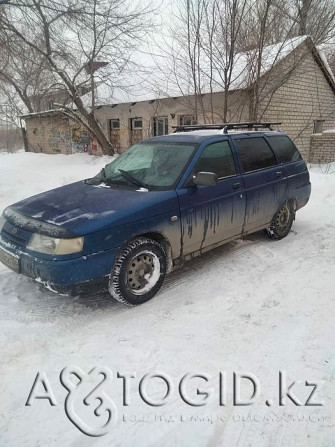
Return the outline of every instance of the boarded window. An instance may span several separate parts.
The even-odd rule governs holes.
[[[115,149],[119,149],[120,147],[120,120],[118,119],[111,119],[110,122],[110,141],[112,145]]]
[[[129,137],[129,141],[130,145],[132,145],[143,139],[143,121],[141,117],[136,117],[138,118],[131,118],[130,121],[130,127],[131,129]]]
[[[264,138],[260,137],[253,138],[233,139],[237,148],[242,164],[242,168],[244,172],[249,172],[257,170],[266,168],[277,164],[275,157],[270,147]]]
[[[195,117],[191,115],[183,115],[179,116],[179,125],[196,125],[197,123],[197,121]]]

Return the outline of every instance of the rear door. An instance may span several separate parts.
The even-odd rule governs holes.
[[[286,195],[285,199],[294,198],[296,199],[298,209],[306,203],[310,196],[311,187],[308,170],[306,165],[294,143],[290,139],[287,135],[272,135],[267,135],[267,139],[268,139],[279,160],[281,169],[285,174],[287,182]]]
[[[265,227],[271,222],[274,215],[283,201],[285,196],[286,180],[283,169],[278,165],[276,157],[268,143],[263,136],[237,136],[231,136],[239,156],[241,169],[243,173],[243,177],[246,196],[246,210],[244,227],[243,232],[249,232],[256,231],[261,228]]]
[[[216,186],[185,186],[177,191],[179,198],[181,213],[183,255],[187,254],[241,234],[245,215],[245,198],[242,177],[236,168],[235,161],[230,142],[226,139],[207,145],[204,149],[193,170],[193,174],[203,171],[216,173],[220,179]]]

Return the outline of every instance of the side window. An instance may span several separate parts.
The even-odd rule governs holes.
[[[277,165],[275,157],[270,147],[264,138],[260,137],[254,137],[256,138],[251,138],[235,139],[234,141],[238,151],[242,164],[243,172],[249,172],[273,166]]]
[[[298,150],[294,144],[287,136],[283,135],[282,136],[278,135],[279,136],[268,136],[269,140],[273,149],[276,153],[282,163],[287,163],[297,161],[301,159],[301,156]]]
[[[213,172],[217,174],[219,178],[231,176],[236,174],[235,165],[230,146],[228,141],[222,141],[217,143],[211,144],[206,147],[199,160],[195,168],[195,172],[205,171],[206,172]]]

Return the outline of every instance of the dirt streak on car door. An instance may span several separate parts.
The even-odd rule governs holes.
[[[230,178],[220,180],[216,186],[202,186],[185,188],[178,190],[181,212],[183,255],[202,249],[208,246],[241,234],[244,221],[246,203],[243,187],[242,176],[238,175]]]

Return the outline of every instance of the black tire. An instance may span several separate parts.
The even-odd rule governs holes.
[[[165,251],[159,243],[146,237],[140,237],[130,242],[125,248],[123,248],[120,252],[115,262],[110,278],[109,291],[116,300],[124,304],[131,306],[135,306],[143,303],[151,299],[159,290],[165,278],[167,267],[167,260]]]
[[[274,217],[270,227],[264,230],[267,235],[271,238],[278,240],[282,239],[288,235],[291,229],[295,216],[294,210],[292,204],[289,202],[285,202],[277,212]]]

